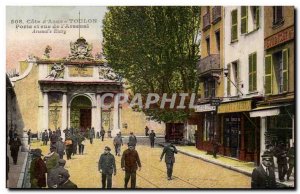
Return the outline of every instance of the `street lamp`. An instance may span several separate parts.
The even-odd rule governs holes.
[[[227,77],[227,78],[235,87],[238,91],[239,92],[243,95],[243,94],[240,90],[238,86],[229,78],[231,77],[227,75],[229,75],[229,70],[227,69],[223,69],[224,76]]]

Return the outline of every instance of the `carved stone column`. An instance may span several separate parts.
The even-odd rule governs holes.
[[[48,92],[44,92],[43,95],[43,122],[44,126],[43,124],[44,129],[42,130],[48,129],[49,125],[49,109],[48,105],[49,107],[48,100]]]
[[[67,127],[67,121],[68,117],[67,112],[67,96],[66,92],[63,93],[62,104],[62,118],[61,116],[62,122],[62,128],[61,126],[62,133],[62,137],[64,141],[65,139],[65,133],[63,132]]]

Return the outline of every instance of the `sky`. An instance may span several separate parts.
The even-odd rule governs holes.
[[[79,37],[79,28],[70,28],[70,25],[78,25],[79,13],[80,10],[81,25],[88,25],[88,28],[80,28],[80,36],[84,37],[88,43],[93,43],[93,54],[101,52],[102,32],[102,21],[107,10],[105,6],[6,6],[6,67],[7,71],[17,68],[18,62],[27,59],[30,53],[41,58],[47,45],[51,46],[52,50],[50,54],[51,58],[58,58],[67,57],[70,51],[70,43],[71,41],[75,42]],[[54,21],[63,22],[57,24],[58,28],[54,31]]]

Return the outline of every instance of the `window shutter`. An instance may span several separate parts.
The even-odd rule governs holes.
[[[230,76],[231,74],[230,71],[231,73],[230,65],[229,63],[227,66],[228,71],[227,80],[227,96],[231,96],[231,85],[230,78],[231,80]]]
[[[248,7],[246,6],[242,6],[241,9],[241,34],[247,33],[248,29]]]
[[[272,55],[266,55],[265,58],[265,93],[266,95],[271,94],[272,94],[272,86],[273,88],[272,83]]]
[[[251,53],[248,57],[249,71],[248,75],[250,76],[248,77],[249,83],[249,92],[253,91],[253,79],[252,66],[253,62],[252,58],[252,54]]]
[[[288,49],[284,49],[282,52],[283,68],[283,92],[287,92],[288,90],[288,78],[289,80],[288,75]]]
[[[259,18],[260,14],[260,8],[258,5],[256,8],[256,28],[257,30],[260,26],[260,16]]]
[[[237,40],[237,10],[233,10],[231,13],[231,41]]]
[[[251,84],[253,84],[252,88],[254,92],[255,91],[257,90],[257,53],[255,53],[251,56],[253,56],[252,61],[252,73],[253,83]]]

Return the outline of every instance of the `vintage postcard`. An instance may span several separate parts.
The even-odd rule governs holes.
[[[50,6],[6,6],[6,129],[7,133],[6,150],[6,188],[14,189],[140,189],[295,189],[295,116],[295,35],[295,7],[291,6],[248,6]]]

